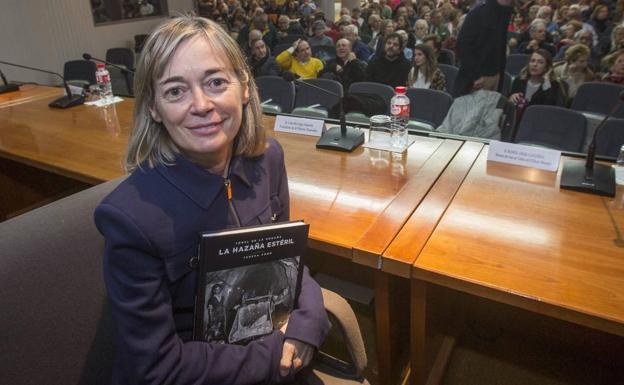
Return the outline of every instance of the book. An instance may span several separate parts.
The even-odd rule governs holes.
[[[201,233],[198,250],[199,264],[194,318],[193,339],[214,343],[243,344],[267,334],[283,326],[297,302],[300,289],[303,269],[302,258],[306,248],[309,226],[301,221],[293,221]]]

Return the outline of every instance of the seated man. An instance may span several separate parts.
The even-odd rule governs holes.
[[[546,23],[540,19],[536,19],[536,20],[532,22],[529,28],[530,39],[527,43],[526,41],[521,43],[518,48],[518,53],[530,54],[534,52],[539,49],[544,49],[549,52],[552,57],[556,55],[555,47],[551,44],[546,42]]]
[[[303,29],[298,21],[291,21],[287,15],[283,14],[279,16],[277,23],[277,30],[278,44],[289,36],[296,35],[303,35],[304,33]]]
[[[392,87],[403,86],[407,83],[407,77],[411,67],[411,63],[404,57],[403,52],[405,43],[399,34],[392,32],[386,37],[384,47],[384,54],[374,58],[369,64],[366,71],[368,81],[376,82],[386,84]]]
[[[358,59],[352,51],[350,41],[344,38],[340,38],[336,44],[336,58],[328,61],[321,75],[321,77],[339,81],[343,86],[343,90],[348,90],[350,85],[355,82],[365,81],[366,77],[365,68],[366,70],[366,62]]]
[[[289,71],[302,79],[308,79],[317,78],[323,68],[323,64],[319,59],[312,57],[312,53],[311,48],[307,41],[299,38],[291,47],[279,54],[276,58],[278,65],[285,71]]]
[[[358,27],[352,24],[346,25],[341,28],[341,32],[342,38],[348,39],[351,44],[352,50],[358,59],[365,61],[367,61],[372,54],[372,50],[364,43],[359,39],[358,32]]]

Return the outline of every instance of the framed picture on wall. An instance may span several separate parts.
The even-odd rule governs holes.
[[[95,25],[103,25],[111,23],[132,21],[152,17],[162,17],[168,15],[168,7],[167,0],[89,0],[91,5],[93,19]]]

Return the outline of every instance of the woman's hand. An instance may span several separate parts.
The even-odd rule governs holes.
[[[286,339],[284,342],[282,356],[280,363],[280,373],[282,377],[286,376],[292,371],[295,373],[309,364],[314,355],[314,347],[306,343],[292,339]]]
[[[510,94],[509,101],[511,102],[515,105],[517,105],[523,101],[523,93],[519,92],[520,93],[515,93],[511,95]]]

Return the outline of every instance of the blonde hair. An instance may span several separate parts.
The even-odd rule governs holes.
[[[266,145],[265,131],[262,126],[260,102],[254,79],[236,42],[217,23],[204,18],[187,15],[168,20],[156,28],[147,39],[138,60],[134,85],[135,93],[134,126],[131,132],[125,156],[125,170],[129,173],[146,163],[150,168],[160,164],[170,165],[174,163],[176,153],[180,152],[164,126],[153,119],[149,109],[154,108],[155,98],[154,84],[156,79],[160,78],[180,45],[184,42],[196,36],[202,36],[212,48],[231,65],[233,71],[243,87],[247,87],[249,94],[249,101],[243,108],[241,126],[234,140],[233,155],[256,156],[263,153]]]
[[[585,56],[589,57],[591,53],[589,48],[583,44],[574,44],[568,48],[565,52],[565,61],[568,63],[572,63],[578,60],[580,57]]]

